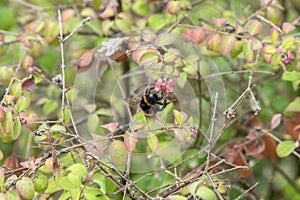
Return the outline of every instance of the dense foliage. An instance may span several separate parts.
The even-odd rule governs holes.
[[[51,0],[46,1],[0,0],[0,91],[2,95],[0,109],[0,199],[171,199],[175,200],[192,199],[300,199],[299,143],[300,137],[300,72],[299,52],[300,8],[296,0],[257,0],[253,1],[227,0],[164,1],[150,0]]]

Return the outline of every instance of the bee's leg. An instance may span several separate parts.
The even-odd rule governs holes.
[[[158,109],[160,110],[157,111],[161,111],[171,102],[167,102],[167,98],[166,100],[165,98],[163,103],[159,102],[156,103],[163,106],[162,107]]]

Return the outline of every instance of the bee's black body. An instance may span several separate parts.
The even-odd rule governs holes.
[[[152,87],[146,89],[144,94],[141,98],[140,103],[140,107],[143,111],[146,116],[151,116],[155,115],[158,111],[162,111],[168,104],[169,103],[164,96],[160,96],[156,93],[151,91],[155,89]],[[160,101],[164,100],[163,101],[163,102]]]

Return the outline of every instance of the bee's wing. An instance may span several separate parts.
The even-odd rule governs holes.
[[[147,89],[147,85],[145,84],[132,89],[131,94],[130,92],[130,97],[127,98],[126,101],[128,104],[132,115],[136,114],[139,107],[139,104],[143,95],[144,95],[145,89],[146,87]]]

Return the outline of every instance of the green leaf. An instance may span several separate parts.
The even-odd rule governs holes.
[[[22,96],[21,95],[18,99],[16,106],[16,108],[15,106],[17,112],[20,112],[25,110],[29,105],[29,101],[26,97]]]
[[[109,198],[105,195],[103,195],[101,191],[97,188],[95,188],[87,186],[87,187],[84,188],[83,192],[85,199],[90,200],[109,200]]]
[[[282,48],[286,50],[287,51],[291,50],[294,44],[294,37],[286,37],[285,39],[284,37],[282,44]]]
[[[281,61],[281,55],[277,53],[273,55],[271,59],[271,64],[274,65],[279,65]]]
[[[64,126],[60,125],[53,125],[52,127],[51,125],[50,131],[55,132],[59,132],[57,133],[62,132],[66,132],[66,128]]]
[[[116,25],[120,31],[125,32],[127,32],[131,30],[131,24],[130,24],[126,21],[123,19],[118,19],[120,18],[116,19],[115,24],[116,22]]]
[[[164,15],[160,14],[154,14],[150,16],[148,20],[148,26],[153,29],[155,30],[163,28],[166,24],[166,21]]]
[[[7,200],[21,200],[21,198],[17,192],[13,191],[7,191],[6,194]]]
[[[284,141],[280,143],[279,143],[276,149],[277,155],[280,157],[286,157],[290,155],[294,150],[296,148],[296,144],[295,141]]]
[[[273,28],[271,30],[271,36],[272,44],[274,45],[277,41],[279,37],[279,31],[277,29]]]
[[[41,193],[45,192],[48,186],[48,180],[47,176],[44,175],[40,173],[39,174],[35,176],[34,183],[34,188],[36,192]]]
[[[72,183],[69,178],[65,176],[66,177],[56,176],[56,180],[55,181],[56,183],[61,189],[68,190],[76,189],[77,186]]]
[[[91,114],[88,119],[87,125],[89,133],[90,132],[95,132],[99,125],[99,119],[97,115],[95,114]]]
[[[188,187],[188,189],[191,193],[192,194],[199,196],[201,199],[210,200],[217,200],[216,194],[212,190],[207,187],[203,186],[199,186],[199,181],[192,184],[192,185]]]
[[[57,109],[59,105],[58,104],[57,102],[49,100],[47,100],[43,106],[43,111],[46,116],[49,115]]]
[[[244,40],[239,40],[241,41],[236,41],[236,42],[233,49],[231,50],[230,54],[232,58],[236,58],[243,50],[244,42]]]
[[[4,183],[5,177],[4,176],[4,172],[1,168],[0,171],[0,187],[1,189]]]
[[[13,126],[13,116],[11,111],[7,111],[9,112],[6,112],[6,116],[5,120],[1,123],[3,130],[6,134],[11,134],[11,133]]]
[[[16,22],[15,17],[15,9],[11,6],[5,5],[5,3],[3,7],[2,5],[0,8],[0,19],[4,19],[6,20],[1,20],[0,27],[0,29],[8,31],[14,26]]]
[[[33,199],[34,195],[34,185],[31,179],[27,177],[24,177],[16,183],[16,186],[17,190],[22,197],[26,199]]]
[[[149,134],[147,137],[147,142],[149,147],[153,153],[156,153],[158,149],[159,143],[157,136],[154,134]]]
[[[182,196],[178,195],[174,195],[167,197],[171,200],[187,200],[187,197]]]
[[[76,187],[80,187],[82,185],[81,183],[81,179],[78,175],[80,174],[77,175],[73,173],[69,173],[67,176],[70,182]]]
[[[146,4],[144,0],[137,0],[137,2],[136,0],[132,6],[132,8],[133,12],[140,16],[144,17],[148,15],[150,12],[149,4]]]
[[[74,189],[70,191],[72,199],[73,200],[80,200],[81,189],[79,188],[75,188],[77,189]]]
[[[101,190],[103,194],[106,194],[106,189],[105,178],[106,180],[105,176],[99,173],[95,173],[92,178],[95,183],[96,183],[100,186],[100,190]]]
[[[183,121],[181,112],[177,110],[173,110],[174,118],[174,123],[178,125],[180,125]]]
[[[67,171],[71,171],[69,172],[80,177],[81,178],[86,178],[88,174],[86,167],[83,164],[77,163],[72,165],[68,168],[67,167]]]
[[[290,103],[285,110],[285,112],[300,112],[300,97],[296,97],[293,101],[293,102]]]
[[[285,71],[282,75],[282,80],[289,81],[300,81],[300,72],[292,71],[293,72]]]
[[[97,115],[112,116],[112,112],[111,109],[101,108],[97,110],[96,113]]]
[[[249,41],[245,43],[244,46],[243,50],[244,56],[246,61],[250,63],[253,61],[253,55],[254,55],[252,50],[251,47],[251,42]]]
[[[20,136],[21,130],[21,123],[19,117],[16,117],[15,121],[14,122],[11,136],[13,140],[15,140]]]
[[[11,90],[10,94],[14,96],[16,98],[17,98],[21,95],[22,91],[22,88],[21,83],[17,82],[14,82],[11,88]]]
[[[224,37],[223,36],[220,47],[220,51],[221,55],[225,56],[226,55],[231,52],[231,51],[234,47],[236,40],[235,36],[231,35],[228,35]]]

